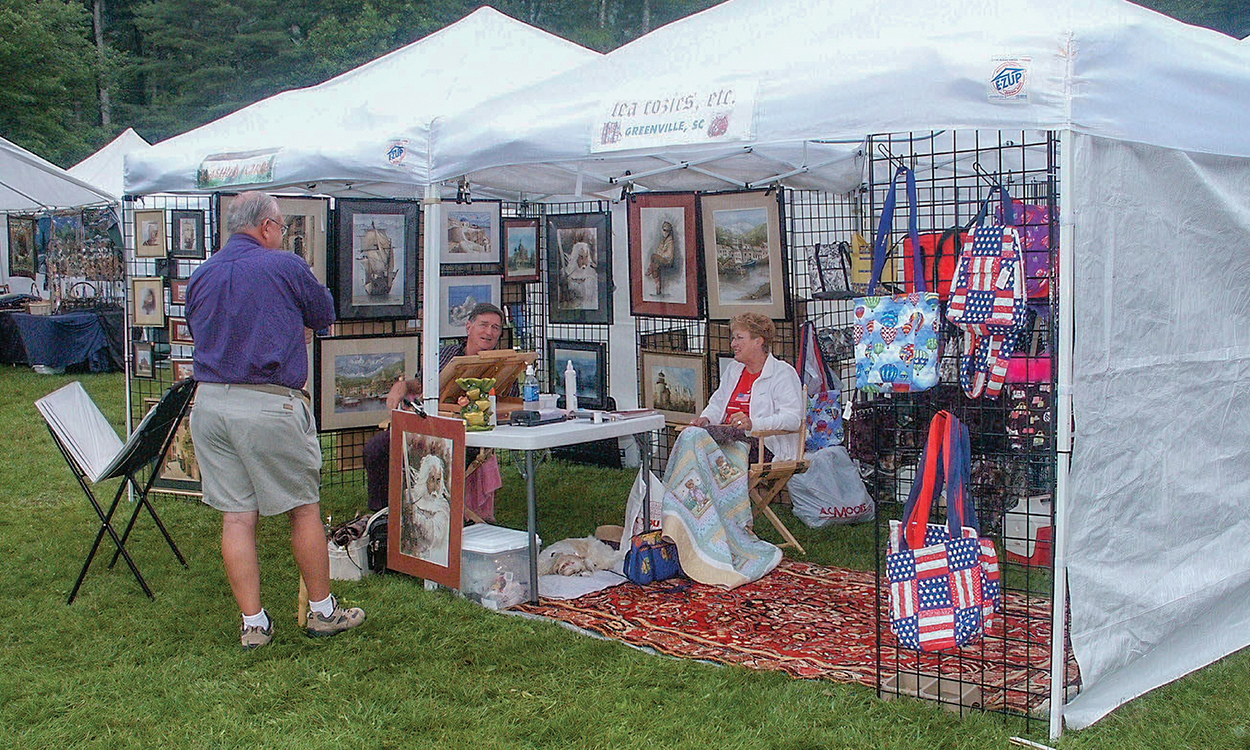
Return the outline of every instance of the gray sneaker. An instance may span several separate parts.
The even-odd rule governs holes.
[[[358,626],[364,622],[366,618],[365,612],[359,606],[346,609],[341,607],[335,597],[334,602],[334,609],[330,616],[323,616],[314,611],[309,610],[307,629],[308,635],[314,637],[329,637]]]
[[[271,618],[267,629],[259,626],[249,626],[245,625],[241,627],[241,644],[244,649],[254,649],[267,644],[273,639],[273,622]]]

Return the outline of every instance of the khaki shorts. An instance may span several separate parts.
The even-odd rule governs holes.
[[[201,473],[204,502],[221,512],[258,512],[261,516],[279,515],[301,505],[319,502],[320,474],[322,458],[314,417],[307,399],[296,389],[284,394],[257,391],[243,386],[200,382],[190,418],[190,428]]]

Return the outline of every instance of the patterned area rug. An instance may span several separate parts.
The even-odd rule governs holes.
[[[870,572],[825,567],[785,559],[775,571],[758,581],[729,591],[684,580],[670,580],[643,587],[628,583],[568,601],[545,600],[539,604],[517,607],[522,611],[563,621],[605,636],[679,657],[700,659],[757,669],[783,671],[800,678],[818,678],[877,686],[877,649],[874,575]],[[946,692],[946,684],[956,685],[956,694],[942,699],[959,704],[959,687],[965,690],[964,704],[1024,712],[1040,710],[1049,694],[1050,599],[1007,594],[1005,615],[980,643],[931,655],[898,648],[887,628],[880,656],[882,675],[903,694]],[[1074,661],[1070,660],[1069,685],[1078,680]],[[942,677],[936,687],[925,687],[929,676]],[[975,693],[975,703],[965,696]]]

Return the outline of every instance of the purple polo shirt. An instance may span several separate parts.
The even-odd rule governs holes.
[[[187,292],[186,317],[195,343],[194,370],[196,380],[204,382],[248,384],[268,383],[303,389],[308,378],[304,327],[319,330],[334,322],[334,304],[330,291],[317,281],[307,263],[296,253],[267,249],[248,234],[236,233],[191,275]]]

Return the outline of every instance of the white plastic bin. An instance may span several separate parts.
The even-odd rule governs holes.
[[[480,523],[464,528],[462,539],[461,594],[491,609],[503,609],[526,601],[530,598],[531,590],[527,532]]]
[[[329,571],[331,580],[359,580],[370,573],[367,548],[369,536],[365,535],[353,541],[346,547],[339,546],[332,541],[327,542],[328,546],[330,568]]]

